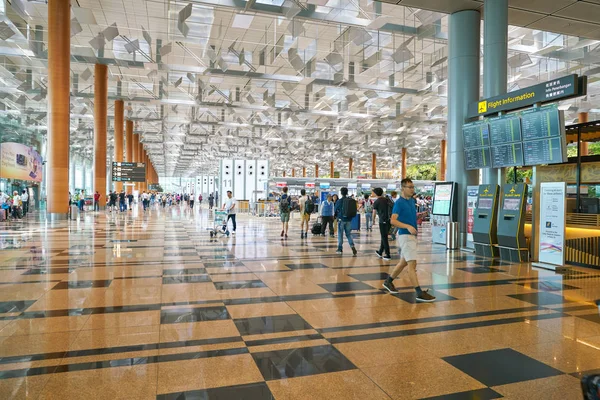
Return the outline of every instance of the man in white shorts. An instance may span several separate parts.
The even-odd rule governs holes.
[[[394,204],[392,212],[391,224],[399,228],[397,234],[397,242],[401,252],[401,259],[383,284],[383,287],[391,293],[398,293],[392,281],[408,266],[408,275],[417,295],[416,300],[419,302],[433,302],[436,298],[429,294],[427,290],[422,290],[419,284],[416,272],[417,260],[417,221],[416,204],[413,197],[414,193],[414,185],[411,179],[406,178],[401,181],[401,195]]]

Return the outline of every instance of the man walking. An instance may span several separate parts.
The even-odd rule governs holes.
[[[338,247],[336,253],[340,254],[342,253],[343,239],[343,235],[345,235],[355,257],[357,253],[351,234],[351,222],[357,213],[357,206],[355,200],[347,197],[348,193],[348,189],[346,187],[342,187],[340,191],[342,198],[337,201],[335,207],[335,214],[339,222],[338,225]]]
[[[416,300],[419,302],[432,302],[436,299],[425,290],[422,290],[419,284],[416,272],[417,262],[417,218],[415,201],[413,197],[414,191],[414,185],[411,179],[406,178],[401,181],[401,195],[395,203],[392,211],[391,224],[398,228],[397,238],[398,245],[401,251],[401,259],[383,284],[383,287],[391,293],[398,293],[392,281],[408,266],[408,275],[412,285],[415,289],[417,295]]]
[[[334,203],[331,195],[327,195],[327,197],[325,201],[321,203],[320,208],[321,215],[322,219],[322,225],[321,236],[325,236],[326,227],[329,226],[329,231],[330,237],[334,237]]]
[[[119,194],[119,206],[120,212],[123,212],[127,210],[126,200],[126,196],[124,191],[121,191]]]
[[[235,235],[237,226],[236,225],[236,201],[234,197],[233,199],[232,192],[233,191],[227,191],[227,196],[228,198],[224,204],[223,207],[228,214],[227,220],[227,224],[231,218],[232,221],[233,227],[232,235]]]
[[[23,216],[24,218],[27,214],[29,210],[29,197],[27,189],[23,189],[21,196],[21,200],[23,205]]]
[[[381,237],[379,250],[375,252],[377,256],[386,260],[391,260],[388,236],[390,228],[390,220],[392,212],[393,203],[389,198],[383,195],[383,189],[378,187],[373,189],[373,192],[377,198],[373,205],[372,218],[374,220],[376,214],[379,220],[379,228]]]
[[[291,208],[291,199],[288,193],[288,187],[282,187],[283,194],[280,198],[279,205],[280,217],[282,224],[282,228],[281,237],[287,239],[288,235],[289,223]]]

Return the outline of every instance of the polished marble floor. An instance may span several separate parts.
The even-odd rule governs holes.
[[[463,252],[447,253],[442,246],[430,245],[426,229],[421,234],[418,275],[423,287],[430,287],[438,302],[419,305],[405,275],[395,281],[401,292],[394,296],[381,291],[381,284],[394,260],[386,262],[375,257],[378,233],[354,233],[359,256],[335,254],[337,240],[326,237],[300,239],[298,218],[292,220],[289,240],[281,241],[279,220],[239,215],[237,236],[210,239],[211,214],[206,210],[173,207],[144,213],[136,209],[126,214],[86,213],[78,221],[42,222],[39,217],[0,226],[0,399],[332,399],[581,399],[579,377],[600,368],[600,318],[595,300],[600,298],[600,271],[579,268],[562,275],[524,265],[485,260]]]

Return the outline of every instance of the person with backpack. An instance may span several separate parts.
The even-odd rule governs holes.
[[[364,200],[361,208],[364,213],[365,217],[366,232],[367,231],[372,231],[373,221],[373,206],[374,204],[370,197],[369,193],[364,195]]]
[[[299,200],[299,204],[301,217],[301,238],[307,238],[310,220],[310,215],[314,212],[315,206],[312,198],[306,195],[306,190],[301,188],[301,196]]]
[[[279,203],[279,207],[280,217],[282,224],[282,228],[281,237],[287,239],[288,235],[289,223],[291,208],[291,199],[288,193],[288,187],[283,187],[282,189],[283,193],[280,198]]]
[[[417,302],[433,302],[436,298],[429,294],[427,290],[421,290],[416,272],[417,262],[417,213],[415,201],[413,197],[414,191],[414,185],[411,179],[406,178],[401,181],[401,195],[394,204],[392,212],[391,224],[399,228],[397,241],[401,252],[401,258],[398,264],[394,268],[392,272],[384,282],[383,287],[391,293],[399,293],[392,281],[408,266],[408,276],[416,292],[416,298]]]
[[[372,207],[372,219],[374,220],[377,215],[379,222],[380,237],[381,235],[379,250],[375,252],[377,256],[386,260],[391,260],[388,236],[391,224],[390,225],[390,220],[392,213],[393,205],[392,201],[388,197],[383,195],[383,189],[379,187],[372,189],[377,198]]]
[[[329,225],[329,233],[331,237],[334,237],[334,204],[332,196],[328,195],[326,200],[320,205],[320,210],[322,221],[322,225],[321,236],[325,236],[326,227]]]
[[[351,221],[357,214],[357,204],[355,200],[348,197],[348,190],[346,187],[342,187],[340,191],[342,198],[338,200],[335,206],[335,214],[338,219],[338,247],[336,253],[342,254],[343,237],[344,233],[355,257],[357,253],[351,234]]]

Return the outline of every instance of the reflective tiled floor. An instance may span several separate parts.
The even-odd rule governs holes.
[[[564,275],[516,264],[486,261],[466,252],[447,253],[442,246],[432,246],[424,229],[419,250],[419,280],[439,298],[433,304],[418,304],[405,276],[395,282],[402,292],[394,296],[381,291],[381,284],[394,260],[386,262],[375,257],[378,233],[355,232],[359,256],[335,254],[336,239],[317,237],[300,240],[298,219],[292,221],[289,240],[281,241],[279,220],[239,216],[237,237],[211,239],[207,230],[211,220],[208,211],[174,207],[144,213],[137,210],[126,214],[85,213],[80,220],[52,224],[34,220],[0,226],[0,399],[19,399],[411,399],[434,398],[457,399],[580,399],[579,377],[586,372],[600,370],[600,317],[594,301],[600,297],[600,271],[579,269]]]

